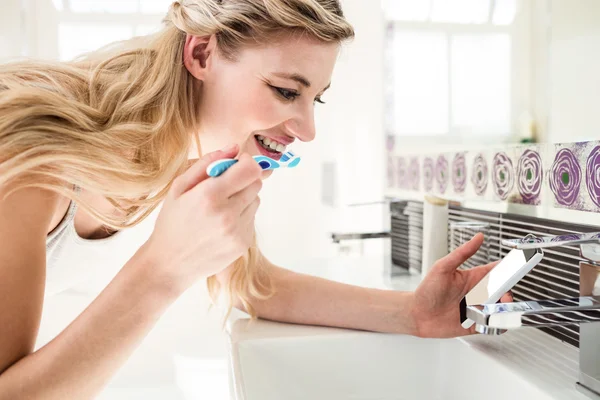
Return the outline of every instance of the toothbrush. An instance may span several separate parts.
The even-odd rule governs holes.
[[[282,156],[280,160],[275,160],[269,157],[261,155],[253,156],[253,159],[260,165],[263,170],[271,170],[281,168],[292,168],[298,165],[302,157],[295,155],[292,151],[287,151]],[[223,159],[212,162],[208,167],[206,171],[208,176],[214,177],[218,177],[238,161],[235,159]]]

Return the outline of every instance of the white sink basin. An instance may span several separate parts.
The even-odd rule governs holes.
[[[559,378],[539,376],[544,370],[535,365],[531,374],[519,368],[504,359],[490,353],[503,353],[503,346],[490,347],[488,353],[482,350],[486,342],[495,340],[502,344],[502,338],[478,337],[466,339],[428,340],[406,336],[289,325],[260,321],[248,325],[248,320],[237,320],[230,329],[233,384],[237,399],[249,400],[340,399],[398,400],[403,399],[449,400],[482,399],[490,400],[523,399],[553,400],[558,399],[586,399],[574,390],[573,371],[569,370],[566,378],[561,371]]]

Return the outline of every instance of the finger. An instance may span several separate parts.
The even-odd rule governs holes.
[[[262,187],[262,180],[258,179],[249,186],[230,197],[230,203],[234,209],[238,210],[240,216],[246,208],[256,199]]]
[[[483,242],[484,237],[482,233],[477,233],[471,240],[465,243],[447,255],[436,262],[434,267],[440,271],[438,272],[449,273],[453,272],[462,264],[475,254]]]
[[[260,178],[262,169],[254,159],[248,154],[242,154],[236,164],[235,164],[226,171],[218,178],[210,181],[210,188],[228,198],[234,195],[247,187],[255,181]]]
[[[500,300],[501,303],[509,303],[514,301],[513,293],[510,291],[506,293],[505,293]]]
[[[209,164],[217,160],[227,158],[234,158],[238,152],[238,145],[234,144],[223,149],[206,154],[192,165],[180,176],[173,182],[172,191],[175,196],[180,196],[188,191],[209,177],[208,176],[205,171]]]
[[[465,271],[461,271],[462,273],[467,274],[466,287],[463,289],[464,293],[468,293],[472,289],[500,262],[498,260],[493,262],[486,265],[476,267]]]

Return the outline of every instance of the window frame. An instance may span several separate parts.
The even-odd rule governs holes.
[[[506,25],[496,25],[492,23],[492,17],[494,2],[491,2],[488,22],[480,24],[393,20],[386,17],[384,36],[384,81],[393,83],[394,75],[394,65],[393,44],[394,36],[398,31],[440,33],[446,35],[448,80],[448,132],[444,134],[399,134],[395,128],[394,93],[393,85],[384,85],[385,125],[386,135],[392,135],[404,143],[435,144],[454,144],[458,141],[477,144],[494,143],[499,144],[511,141],[518,128],[519,112],[524,109],[531,110],[529,90],[530,76],[525,77],[526,88],[521,87],[523,78],[517,68],[524,63],[530,63],[530,59],[524,58],[523,49],[518,41],[519,37],[519,24],[523,23],[522,19],[528,18],[530,7],[526,5],[521,5],[512,24]],[[453,125],[452,100],[452,60],[451,55],[452,35],[474,35],[505,34],[509,36],[511,48],[509,125],[509,132],[493,134],[470,133],[461,133],[457,125]],[[521,99],[526,98],[525,103]]]

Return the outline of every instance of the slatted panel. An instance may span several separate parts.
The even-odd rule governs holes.
[[[392,261],[394,265],[407,269],[414,269],[421,272],[422,266],[422,248],[423,206],[422,202],[410,201],[396,201],[390,203],[391,223],[391,231]]]
[[[579,297],[579,248],[571,246],[544,249],[544,259],[512,289],[516,301],[541,300]],[[596,232],[598,227],[576,224],[567,224],[556,221],[510,214],[492,213],[455,206],[451,206],[449,212],[449,224],[455,221],[477,221],[488,222],[490,226],[488,238],[490,260],[495,260],[504,257],[511,249],[501,245],[501,240],[506,239],[520,238],[530,233],[539,236],[549,236],[575,233]],[[553,328],[546,328],[542,330],[574,346],[579,346],[579,329],[578,325]],[[485,260],[478,259],[473,262],[466,263],[462,268],[468,268],[482,264]],[[458,243],[452,243],[449,239],[449,250],[453,249]]]

